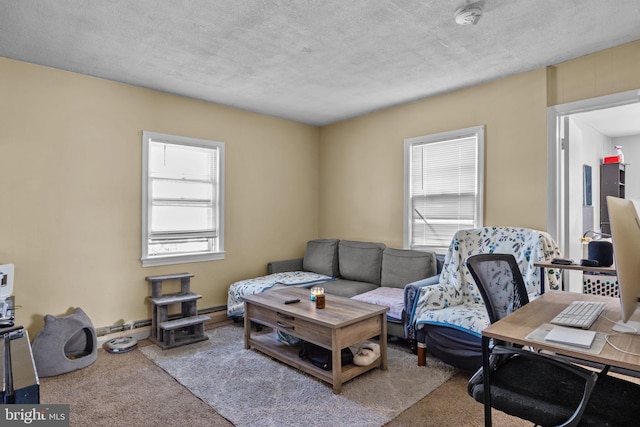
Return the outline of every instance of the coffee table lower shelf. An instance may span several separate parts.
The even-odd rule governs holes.
[[[334,393],[340,393],[342,384],[369,370],[380,367],[381,363],[381,358],[379,358],[371,364],[366,366],[360,366],[352,364],[343,365],[338,380],[339,384],[334,384],[333,375],[332,371],[327,371],[317,367],[305,359],[299,357],[299,347],[289,346],[281,343],[276,340],[273,334],[262,334],[264,335],[252,336],[249,340],[249,346],[254,348],[266,354],[275,359],[315,377],[332,385]]]

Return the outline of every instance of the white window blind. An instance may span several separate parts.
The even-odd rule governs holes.
[[[143,183],[143,265],[154,265],[215,259],[211,255],[219,253],[221,249],[222,175],[223,144],[216,142],[144,132],[143,136],[145,160]]]
[[[483,137],[478,136],[484,132],[482,127],[430,136],[413,138],[405,142],[405,163],[409,169],[405,174],[405,219],[405,245],[412,248],[428,248],[443,252],[448,246],[452,237],[458,230],[479,227],[482,222],[482,157]]]

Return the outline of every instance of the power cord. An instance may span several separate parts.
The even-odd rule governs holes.
[[[605,334],[605,339],[606,343],[616,350],[623,353],[636,356],[640,356],[640,353],[631,352],[620,348],[616,345],[611,342],[609,338],[615,336],[621,335],[625,335],[631,333],[635,334],[639,334],[639,332],[636,328],[616,322],[601,314],[600,317],[601,317],[610,322],[629,329],[629,332],[622,332],[614,334]]]
[[[131,320],[124,323],[123,323],[121,332],[123,335],[126,330],[127,332],[127,329],[124,328],[128,326],[128,331],[132,331],[135,325],[135,322]]]

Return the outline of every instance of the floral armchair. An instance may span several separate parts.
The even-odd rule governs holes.
[[[491,324],[480,293],[465,263],[469,256],[482,253],[508,253],[514,255],[523,277],[530,300],[539,295],[541,287],[541,270],[533,265],[537,262],[546,261],[559,257],[560,253],[557,245],[547,233],[531,229],[508,227],[487,227],[459,231],[454,235],[445,258],[442,271],[437,281],[433,278],[426,279],[421,283],[414,284],[415,294],[413,301],[409,301],[407,307],[412,307],[411,312],[410,324],[414,328],[412,332],[418,344],[418,363],[423,365],[427,346],[432,354],[446,362],[465,370],[475,370],[481,362],[481,347],[480,343],[481,331]],[[548,289],[560,289],[560,272],[556,269],[547,269],[545,282]]]

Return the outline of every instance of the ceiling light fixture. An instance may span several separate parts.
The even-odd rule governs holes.
[[[483,6],[482,2],[477,2],[461,7],[457,9],[454,15],[456,23],[460,25],[476,25],[483,13],[482,6]]]

